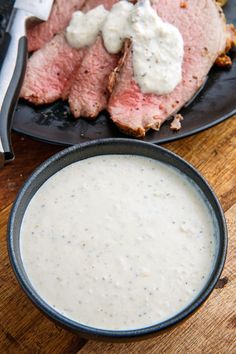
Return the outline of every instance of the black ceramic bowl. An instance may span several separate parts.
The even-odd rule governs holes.
[[[44,312],[44,314],[61,325],[86,337],[112,341],[127,340],[133,340],[154,335],[175,325],[189,316],[204,302],[213,290],[219,278],[223,268],[226,256],[227,244],[227,233],[225,221],[222,209],[215,195],[208,184],[198,172],[190,165],[185,161],[176,155],[161,147],[139,141],[124,139],[107,139],[70,147],[56,154],[41,165],[32,175],[27,181],[21,190],[14,204],[10,217],[8,229],[8,247],[11,263],[17,278],[24,291],[37,307]],[[175,316],[161,323],[145,328],[134,330],[115,331],[98,329],[86,326],[65,317],[57,312],[41,299],[31,284],[24,269],[21,257],[19,242],[21,225],[23,216],[28,204],[35,193],[45,181],[57,171],[74,162],[98,155],[103,155],[105,154],[132,154],[152,158],[175,167],[189,177],[201,190],[210,204],[215,215],[216,225],[217,249],[215,263],[210,278],[205,286],[194,301],[190,305]]]

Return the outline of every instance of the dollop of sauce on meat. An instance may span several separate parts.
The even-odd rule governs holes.
[[[48,179],[40,188],[27,206],[20,233],[20,250],[25,270],[32,285],[44,301],[68,318],[93,327],[117,330],[146,327],[174,316],[193,301],[205,286],[210,276],[215,260],[215,244],[216,240],[214,222],[210,207],[196,186],[176,169],[152,159],[129,155],[104,155],[90,158],[74,163],[64,168]]]
[[[103,37],[105,47],[109,53],[118,53],[122,48],[125,39],[131,38],[132,43],[134,77],[140,88],[143,93],[154,93],[160,95],[164,95],[172,92],[182,79],[182,65],[184,53],[184,45],[182,35],[176,27],[169,23],[163,21],[152,7],[149,0],[140,0],[135,5],[123,0],[115,4],[108,13],[101,5],[85,14],[79,11],[75,13],[71,22],[66,31],[67,39],[72,46],[78,48],[92,44],[100,32]],[[97,16],[93,15],[97,10]]]
[[[74,12],[70,23],[66,31],[66,36],[68,41],[70,45],[76,48],[81,48],[92,45],[95,41],[106,19],[108,12],[103,5],[100,5],[86,13],[79,11]]]

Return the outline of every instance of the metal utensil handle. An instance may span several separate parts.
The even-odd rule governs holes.
[[[13,114],[15,109],[24,77],[27,59],[27,39],[25,35],[25,25],[28,14],[23,11],[14,9],[6,32],[6,44],[3,49],[5,49],[4,60],[0,68],[0,143],[0,154],[5,158],[0,158],[0,161],[8,162],[14,159],[14,155],[12,147],[10,134],[11,130]]]

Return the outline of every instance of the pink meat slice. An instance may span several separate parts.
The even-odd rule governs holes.
[[[80,116],[92,118],[96,117],[100,111],[106,108],[109,96],[109,92],[107,88],[110,73],[114,70],[118,63],[119,56],[109,54],[104,47],[102,38],[99,36],[94,44],[89,48],[87,53],[84,58],[82,63],[78,70],[69,95],[69,103],[72,114],[76,117],[80,117]]]
[[[67,42],[64,33],[60,33],[55,36],[40,49],[32,54],[28,61],[25,78],[20,97],[21,97],[35,104],[49,104],[61,98],[67,98],[74,77],[80,65],[87,50],[86,48],[78,49],[72,48]],[[82,10],[87,11],[95,6],[102,3],[102,0],[87,0],[85,5]]]
[[[36,24],[33,23],[29,24],[27,32],[28,44],[28,48],[29,52],[38,50],[40,48],[47,42],[48,42],[52,39],[54,35],[62,31],[69,23],[71,19],[73,12],[81,9],[84,4],[86,0],[55,0],[52,9],[49,19],[45,22],[41,22]],[[90,6],[90,1],[87,1],[88,5],[85,6]]]
[[[191,0],[185,1],[185,7],[182,0],[154,0],[152,5],[163,20],[176,26],[180,31],[183,37],[185,53],[184,57],[182,75],[182,82],[176,87],[174,91],[167,95],[143,94],[134,79],[133,73],[131,45],[125,51],[125,60],[121,63],[120,74],[116,75],[116,83],[109,101],[108,109],[112,119],[123,132],[129,134],[142,138],[149,129],[159,130],[162,123],[170,116],[177,112],[184,104],[190,100],[204,82],[209,71],[219,54],[224,51],[226,44],[226,28],[225,19],[222,12],[213,0]],[[114,80],[114,74],[111,79]]]
[[[110,10],[111,8],[118,0],[87,0],[85,3],[83,7],[83,11],[86,12],[93,8],[98,7],[96,6],[102,5],[106,8],[104,9]]]
[[[54,102],[61,97],[64,89],[68,84],[75,71],[75,70],[82,61],[86,49],[81,50],[77,50],[71,47],[66,41],[63,33],[62,33],[55,36],[50,42],[45,44],[41,49],[33,53],[33,54],[28,61],[26,73],[23,86],[21,92],[21,97],[35,104],[46,104]]]
[[[76,118],[81,116],[90,118],[95,118],[99,112],[107,107],[109,96],[108,86],[109,76],[116,66],[117,66],[119,57],[116,55],[109,54],[104,47],[102,39],[99,35],[96,41],[88,50],[81,65],[78,70],[70,90],[69,101],[71,111]],[[101,2],[107,10],[110,10],[113,5],[118,1],[116,0],[104,0]],[[99,1],[94,0],[94,4],[99,5]]]

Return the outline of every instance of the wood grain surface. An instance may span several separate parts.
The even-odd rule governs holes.
[[[61,147],[46,144],[13,134],[13,143],[17,159],[0,171],[0,353],[54,353],[58,354],[63,353],[73,354],[78,353],[153,353],[204,353],[211,354],[236,353],[236,257],[236,118],[234,117],[217,126],[200,134],[164,145],[169,149],[177,153],[198,168],[210,183],[218,196],[226,213],[230,235],[230,246],[226,266],[220,282],[208,300],[199,311],[184,323],[154,339],[128,344],[106,344],[87,341],[55,325],[41,314],[32,304],[20,288],[11,269],[7,255],[6,238],[7,221],[12,204],[19,189],[35,167],[57,151],[61,150]]]

